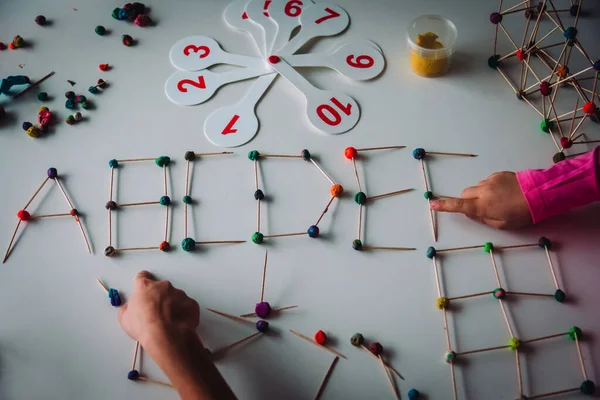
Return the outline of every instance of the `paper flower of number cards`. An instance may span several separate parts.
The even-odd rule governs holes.
[[[167,97],[176,104],[191,106],[207,102],[220,87],[230,83],[256,78],[255,82],[244,96],[235,104],[218,109],[207,118],[204,126],[205,134],[209,141],[220,147],[238,147],[248,142],[258,133],[259,123],[255,110],[257,104],[275,80],[279,74],[302,92],[306,100],[306,112],[308,119],[315,128],[326,134],[341,134],[353,128],[361,117],[358,103],[351,97],[337,90],[324,90],[315,87],[295,69],[303,67],[325,67],[333,69],[351,80],[369,80],[381,74],[385,66],[385,59],[380,48],[370,41],[361,40],[344,43],[328,53],[296,54],[301,47],[315,38],[340,34],[348,27],[350,20],[346,11],[337,5],[326,3],[314,3],[310,0],[236,0],[225,9],[224,18],[229,25],[251,35],[259,52],[257,57],[224,52],[214,39],[204,36],[186,37],[175,44],[170,51],[170,58],[173,65],[180,70],[167,79],[165,89]],[[217,73],[207,69],[220,63],[238,67],[225,72]],[[292,37],[298,27],[298,33]]]

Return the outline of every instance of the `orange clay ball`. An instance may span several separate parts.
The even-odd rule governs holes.
[[[356,149],[353,147],[349,147],[345,149],[344,154],[346,158],[351,160],[357,157],[358,153]]]
[[[342,196],[344,190],[342,186],[340,184],[336,184],[331,187],[330,192],[332,196],[337,198]]]
[[[8,49],[15,50],[16,48],[16,46],[12,43],[10,43],[8,47],[10,48]]]

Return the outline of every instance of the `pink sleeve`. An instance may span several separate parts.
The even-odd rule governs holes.
[[[592,151],[575,158],[566,160],[558,163],[546,170],[525,170],[517,173],[517,178],[528,204],[534,224],[577,207],[579,207],[600,200],[600,146]]]

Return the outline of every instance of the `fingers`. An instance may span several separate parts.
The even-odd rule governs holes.
[[[123,316],[126,311],[128,307],[128,304],[125,304],[121,306],[118,311],[117,316],[118,323],[122,326],[122,320]]]
[[[477,203],[477,199],[447,199],[445,200],[435,200],[430,202],[432,210],[437,211],[455,213],[461,213],[468,216],[477,216],[477,209],[478,211]]]
[[[154,276],[149,272],[144,270],[139,272],[138,273],[135,279],[138,280],[144,279],[155,280]]]
[[[479,198],[480,196],[481,187],[479,185],[477,186],[469,187],[464,189],[461,194],[461,197],[470,199]]]

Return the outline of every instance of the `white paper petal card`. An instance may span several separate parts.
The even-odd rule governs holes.
[[[361,113],[359,105],[354,99],[338,89],[333,90],[321,89],[314,86],[295,69],[321,67],[334,69],[346,78],[356,81],[367,81],[380,76],[385,69],[386,61],[381,49],[374,43],[365,39],[340,43],[329,52],[302,54],[298,53],[305,44],[315,38],[338,35],[345,31],[350,23],[350,17],[344,9],[337,5],[329,3],[315,3],[311,0],[235,0],[224,9],[224,20],[233,28],[247,33],[256,46],[253,54],[244,55],[225,52],[215,39],[200,35],[183,38],[173,45],[170,51],[170,61],[179,70],[166,80],[165,94],[174,103],[188,106],[201,104],[209,100],[221,86],[239,81],[254,79],[253,83],[244,96],[231,105],[215,110],[204,122],[204,133],[210,142],[219,147],[237,147],[249,142],[259,132],[260,124],[255,108],[280,74],[306,97],[306,119],[320,132],[331,135],[341,134],[350,130],[358,123]],[[209,68],[221,64],[232,66],[224,72],[212,72]]]

